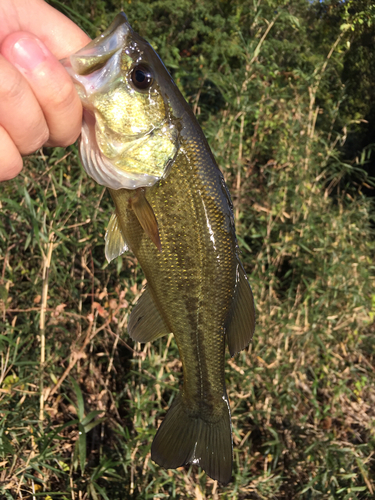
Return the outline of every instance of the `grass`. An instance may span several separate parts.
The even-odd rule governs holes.
[[[316,82],[324,79],[324,72],[305,75],[296,88],[293,78],[282,86],[252,54],[266,28],[259,23],[259,39],[254,45],[243,48],[244,64],[232,69],[232,74],[212,75],[192,101],[233,195],[242,258],[252,284],[257,308],[257,328],[252,346],[232,359],[227,356],[226,377],[233,418],[234,454],[233,482],[223,488],[195,466],[165,471],[150,460],[151,441],[181,382],[181,365],[173,337],[145,345],[133,344],[126,332],[127,318],[144,285],[144,276],[135,258],[130,253],[108,265],[104,257],[104,233],[113,208],[107,193],[87,177],[79,163],[76,148],[45,150],[27,159],[21,176],[0,186],[0,499],[82,499],[106,500],[174,498],[219,499],[372,499],[375,491],[375,392],[373,259],[374,249],[370,201],[361,194],[362,166],[345,163],[337,148],[338,138],[317,128]],[[210,93],[224,88],[226,104],[209,114]]]

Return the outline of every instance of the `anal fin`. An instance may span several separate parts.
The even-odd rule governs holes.
[[[128,331],[131,338],[136,341],[143,343],[150,342],[170,333],[170,330],[165,323],[151,296],[149,289],[148,290],[147,286],[131,313],[128,325]]]
[[[110,262],[117,257],[121,255],[128,250],[128,246],[121,230],[118,223],[117,216],[116,212],[111,216],[105,236],[105,255],[108,262]]]
[[[245,272],[241,262],[237,258],[237,283],[233,303],[225,323],[225,328],[228,346],[231,356],[244,349],[250,342],[253,336],[255,325],[255,312],[254,301],[252,291]]]

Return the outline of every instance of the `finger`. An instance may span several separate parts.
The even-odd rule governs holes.
[[[10,2],[4,2],[0,0],[0,43],[7,35],[17,31],[24,31],[36,34],[56,57],[57,59],[61,59],[75,52],[89,43],[90,39],[77,25],[61,13],[42,0],[13,0]]]
[[[0,182],[14,178],[17,174],[21,171],[23,164],[22,158],[17,148],[14,143],[5,129],[0,126],[0,149],[1,153],[0,162]]]
[[[42,110],[49,129],[49,136],[48,145],[66,146],[72,144],[79,136],[82,120],[82,108],[80,100],[70,77],[64,68],[39,39],[32,34],[24,32],[17,32],[6,37],[1,47],[1,52],[9,61],[15,65],[24,76],[28,82]]]
[[[29,85],[26,80],[18,70],[3,57],[0,54],[0,124],[7,132],[17,147],[21,154],[30,154],[43,145],[47,140],[49,136],[48,128],[42,111]]]

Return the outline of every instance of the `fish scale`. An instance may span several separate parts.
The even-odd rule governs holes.
[[[125,239],[134,251],[145,274],[151,294],[170,330],[174,334],[183,366],[183,384],[182,395],[191,415],[199,415],[209,423],[217,422],[228,409],[223,402],[225,389],[224,351],[225,347],[224,324],[228,308],[232,301],[236,278],[236,245],[234,234],[225,230],[228,221],[211,194],[216,183],[204,181],[197,171],[203,168],[202,157],[207,161],[212,161],[209,155],[200,154],[198,147],[190,148],[188,137],[181,143],[184,154],[180,153],[170,174],[160,185],[147,189],[146,197],[154,211],[159,226],[162,249],[161,254],[142,231],[139,223],[129,207],[126,197],[132,197],[132,192],[110,191]],[[208,168],[217,177],[221,175],[217,168]],[[213,246],[211,232],[215,234],[215,250]]]
[[[109,189],[115,208],[106,233],[106,257],[111,261],[129,248],[138,259],[147,280],[147,286],[131,314],[128,326],[130,337],[139,342],[152,341],[172,332],[176,341],[183,367],[183,383],[155,437],[151,449],[151,458],[164,468],[174,468],[190,463],[199,465],[213,478],[225,484],[230,481],[232,468],[232,441],[230,409],[225,386],[225,342],[232,356],[246,347],[252,338],[255,324],[255,314],[252,292],[240,260],[235,231],[231,200],[222,175],[194,115],[152,47],[132,30],[124,14],[119,14],[109,28],[100,36],[64,63],[73,78],[85,109],[80,148],[83,167],[95,180]]]

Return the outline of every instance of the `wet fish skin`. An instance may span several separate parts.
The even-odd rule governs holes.
[[[175,86],[172,81],[160,86],[156,78],[149,89],[140,90],[135,87],[132,78],[134,66],[140,68],[142,59],[157,74],[164,66],[158,57],[154,59],[154,52],[148,44],[140,54],[139,44],[144,43],[143,39],[133,32],[124,15],[119,14],[107,30],[85,47],[62,62],[72,77],[84,108],[80,148],[81,159],[87,173],[100,184],[113,189],[127,188],[132,189],[154,185],[166,174],[178,151],[178,137],[180,125],[171,114],[171,108],[167,91]]]
[[[143,186],[138,183],[134,189],[108,187],[115,206],[115,213],[110,222],[106,237],[106,253],[110,260],[130,248],[136,256],[146,276],[147,286],[131,315],[128,327],[131,338],[141,342],[151,341],[172,332],[178,346],[183,368],[183,385],[155,436],[151,451],[151,458],[164,468],[174,468],[190,463],[199,464],[208,475],[224,484],[229,483],[232,472],[232,442],[230,412],[225,385],[225,339],[232,355],[246,347],[252,338],[255,322],[253,296],[240,260],[229,193],[205,138],[192,112],[157,55],[146,41],[133,32],[124,15],[120,14],[91,51],[92,62],[83,64],[83,72],[90,76],[90,65],[100,72],[100,63],[95,58],[95,52],[120,30],[125,30],[121,50],[131,46],[138,55],[133,65],[144,64],[151,69],[154,81],[148,95],[162,96],[164,108],[159,101],[159,116],[153,115],[151,126],[166,119],[171,131],[166,142],[172,142],[173,146],[164,161],[164,171],[151,185],[149,177]],[[87,170],[92,173],[98,161],[88,153],[90,147],[99,148],[91,144],[83,145],[86,164],[91,162]],[[95,138],[92,133],[96,110],[90,102],[88,106],[91,131],[90,142]],[[71,72],[84,95],[84,80]],[[144,119],[151,123],[146,110]],[[131,99],[138,99],[135,91]],[[145,102],[143,92],[140,98]]]

